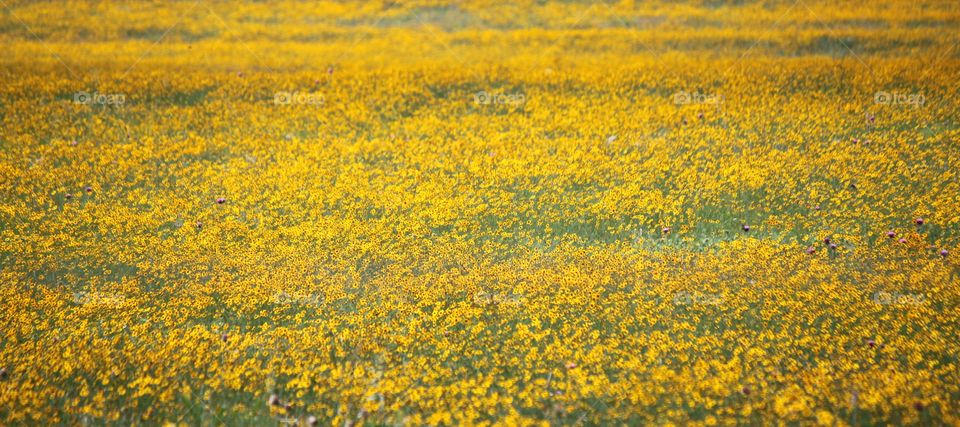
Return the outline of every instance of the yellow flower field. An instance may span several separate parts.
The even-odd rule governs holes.
[[[0,13],[0,425],[960,425],[960,4],[949,1],[537,1],[147,2],[1,0]]]

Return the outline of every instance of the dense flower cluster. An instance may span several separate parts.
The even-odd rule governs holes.
[[[0,18],[0,272],[0,424],[402,424],[550,424],[723,425],[788,423],[832,425],[960,424],[960,139],[957,44],[960,13],[947,2],[884,1],[859,8],[822,2],[511,2],[257,2],[241,5],[202,1],[194,3],[11,2]]]

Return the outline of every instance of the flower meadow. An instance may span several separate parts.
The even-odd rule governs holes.
[[[0,423],[4,425],[853,425],[960,425],[960,6],[950,1],[574,1],[172,2],[28,1],[0,0]]]

